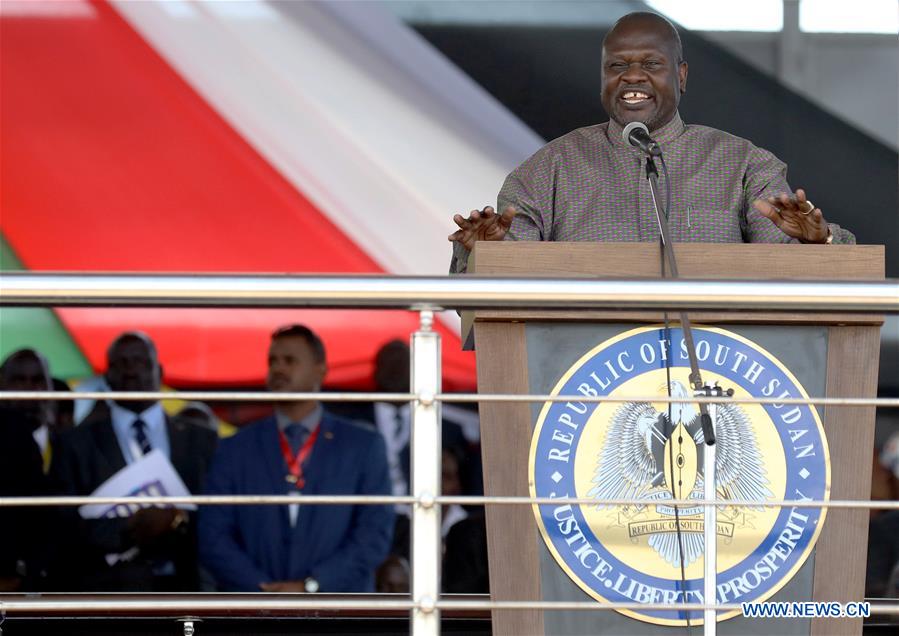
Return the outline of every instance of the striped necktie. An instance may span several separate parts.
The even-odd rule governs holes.
[[[152,446],[146,432],[146,423],[139,418],[134,421],[133,425],[135,439],[141,451],[142,455],[145,455],[152,451]]]

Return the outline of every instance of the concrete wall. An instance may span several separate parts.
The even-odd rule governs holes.
[[[893,35],[855,34],[819,34],[799,33],[795,41],[783,33],[721,32],[706,31],[699,34],[720,45],[756,68],[772,76],[829,112],[852,124],[893,149],[899,148],[899,38]]]
[[[784,6],[784,30],[776,33],[749,32],[700,31],[696,33],[718,44],[811,100],[821,107],[894,149],[899,148],[899,39],[896,35],[803,33],[798,29],[798,3],[787,1]],[[384,0],[383,4],[403,20],[421,25],[474,25],[608,27],[620,16],[635,10],[648,10],[647,5],[637,0],[606,0],[599,2],[560,0],[474,1]]]

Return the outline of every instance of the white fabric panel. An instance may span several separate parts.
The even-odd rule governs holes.
[[[299,2],[293,3],[239,2],[117,2],[113,5],[152,46],[252,145],[354,241],[389,272],[401,274],[445,274],[451,250],[445,235],[452,231],[451,214],[493,203],[506,173],[540,146],[541,140],[406,27],[375,4]]]
[[[454,127],[457,133],[474,139],[473,146],[503,164],[510,162],[510,169],[543,145],[543,141],[467,75],[456,67],[414,31],[397,22],[396,18],[382,8],[383,3],[364,1],[319,2],[320,10],[334,15],[344,27],[352,31],[354,37],[363,40],[354,61],[364,65],[374,51],[385,60],[378,62],[383,67],[385,61],[392,67],[391,74],[397,77],[408,76],[410,80],[402,87],[399,82],[392,82],[393,92],[402,94],[405,99],[426,109],[430,116]],[[285,3],[283,10],[289,14],[301,5]]]

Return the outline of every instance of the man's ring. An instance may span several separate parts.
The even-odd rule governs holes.
[[[808,200],[804,203],[806,203],[807,207],[806,209],[801,211],[802,214],[806,216],[810,214],[815,208],[814,204],[809,200]]]

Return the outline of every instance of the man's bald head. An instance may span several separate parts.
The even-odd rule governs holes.
[[[402,340],[393,340],[382,346],[377,353],[375,358],[374,379],[376,390],[386,392],[407,393],[410,389],[410,346]]]
[[[112,391],[125,391],[154,392],[160,389],[162,372],[155,344],[147,334],[138,331],[124,332],[112,342],[107,352],[108,366],[106,374],[107,383]],[[142,401],[124,400],[118,403],[123,407],[138,413],[150,407],[155,401]]]
[[[602,44],[605,50],[606,41],[618,31],[635,26],[642,29],[650,29],[655,30],[663,37],[667,39],[676,55],[675,60],[678,64],[683,61],[683,48],[679,33],[674,25],[663,16],[650,12],[633,12],[620,18],[605,35]]]
[[[0,389],[11,391],[51,391],[52,385],[48,362],[45,357],[34,349],[27,348],[15,351],[0,366]],[[51,402],[40,400],[7,400],[0,407],[16,412],[21,421],[32,428],[51,423],[54,406]]]
[[[158,354],[155,343],[147,334],[141,331],[128,331],[122,333],[112,341],[107,349],[107,360],[108,364],[118,353],[118,350],[124,345],[130,342],[141,342],[154,362],[158,362]]]
[[[43,391],[52,389],[52,382],[47,359],[39,352],[30,348],[14,351],[0,366],[0,386],[5,389],[12,390],[20,390]]]

